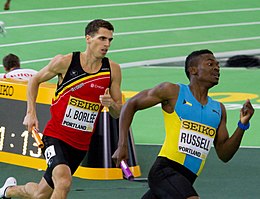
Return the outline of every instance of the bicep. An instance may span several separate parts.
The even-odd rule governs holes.
[[[164,83],[161,84],[156,86],[156,87],[142,91],[137,94],[131,99],[134,103],[135,105],[135,109],[139,110],[151,107],[163,102],[171,98],[171,92],[169,92],[169,86]]]
[[[38,79],[38,82],[43,82],[47,81],[60,74],[65,74],[69,65],[69,57],[67,54],[66,56],[60,55],[56,55],[48,64],[48,65],[41,69],[35,76],[37,76],[34,78]]]
[[[50,69],[49,65],[47,65],[47,66],[41,69],[34,77],[36,80],[37,78],[39,83],[47,81],[51,79],[57,75],[55,72]]]

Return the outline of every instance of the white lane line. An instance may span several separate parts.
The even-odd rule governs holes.
[[[218,14],[227,13],[240,12],[259,11],[260,9],[260,8],[249,8],[245,9],[238,9],[218,10],[206,11],[188,12],[180,13],[162,14],[154,15],[138,16],[126,17],[112,18],[108,18],[105,20],[112,21],[117,21],[130,20],[141,19],[156,18],[167,17],[184,16],[195,15],[214,14]],[[27,28],[45,26],[50,26],[63,25],[72,24],[87,23],[91,21],[92,20],[79,20],[75,21],[60,22],[50,23],[36,24],[26,25],[14,26],[6,27],[7,31],[8,29],[23,28]]]
[[[243,26],[254,25],[260,25],[260,22],[245,22],[243,23],[238,23],[224,24],[212,25],[202,26],[186,27],[178,28],[153,30],[135,31],[128,32],[116,33],[113,35],[118,36],[128,35],[141,34],[155,33],[162,32],[166,32],[183,31],[201,29],[208,29],[212,28],[231,27]],[[26,42],[20,42],[16,43],[4,44],[0,45],[0,47],[8,47],[12,46],[25,45],[41,43],[53,42],[60,41],[73,40],[82,39],[85,37],[83,36],[76,36],[74,37],[69,37],[50,39],[42,40],[38,40]]]
[[[158,4],[164,3],[179,2],[194,1],[196,0],[165,0],[161,1],[154,1],[136,2],[126,3],[108,4],[93,5],[81,6],[67,7],[57,8],[52,8],[36,9],[26,10],[8,11],[0,12],[0,15],[7,14],[27,13],[35,12],[58,11],[68,10],[83,9],[99,8],[112,7],[128,6],[137,5]]]

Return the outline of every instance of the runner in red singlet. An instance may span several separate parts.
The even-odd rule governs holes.
[[[119,65],[111,60],[105,57],[113,38],[114,29],[112,24],[104,20],[99,19],[93,21],[88,24],[85,30],[85,35],[87,46],[85,52],[75,52],[65,55],[58,55],[51,60],[49,64],[42,69],[34,76],[29,80],[27,94],[28,98],[27,113],[24,119],[24,126],[25,124],[30,132],[33,126],[39,127],[38,120],[36,114],[36,99],[38,90],[41,83],[49,80],[58,75],[58,82],[57,89],[53,98],[51,108],[51,119],[47,124],[43,132],[43,141],[45,146],[43,152],[45,158],[48,165],[47,169],[39,184],[31,182],[23,186],[16,186],[16,181],[14,177],[9,178],[0,190],[0,197],[31,198],[57,198],[62,199],[66,198],[70,189],[72,181],[72,176],[80,164],[88,149],[91,137],[94,131],[101,111],[104,105],[109,108],[109,112],[114,118],[118,118],[122,104],[122,96],[120,87],[121,83],[121,70]]]

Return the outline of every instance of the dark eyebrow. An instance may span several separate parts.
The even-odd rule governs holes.
[[[105,39],[109,39],[107,40],[112,41],[113,39],[114,38],[109,38],[105,36],[99,36],[99,38]]]
[[[209,58],[208,58],[208,61],[215,61],[218,65],[219,63],[220,62],[215,59]]]

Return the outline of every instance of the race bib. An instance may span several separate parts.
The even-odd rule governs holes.
[[[216,129],[206,125],[187,120],[182,120],[182,125],[180,131],[178,146],[178,151],[182,153],[188,154],[197,158],[204,159],[206,159],[211,147],[216,134]]]
[[[45,156],[46,161],[49,166],[51,165],[52,161],[50,161],[52,157],[56,156],[56,154],[55,150],[54,145],[49,146],[47,149],[46,149],[44,154]]]
[[[64,126],[79,130],[92,132],[101,106],[100,103],[95,103],[79,99],[74,97],[70,97],[69,103],[68,103],[62,124]]]

